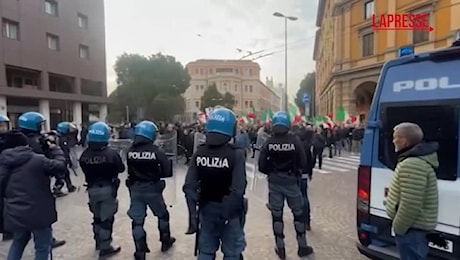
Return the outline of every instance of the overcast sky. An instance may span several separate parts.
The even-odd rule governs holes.
[[[295,93],[303,76],[314,69],[314,63],[312,57],[314,42],[317,1],[313,0],[169,0],[165,1],[155,0],[106,0],[106,31],[107,53],[108,81],[109,93],[116,88],[116,76],[113,70],[113,66],[117,57],[124,52],[146,55],[160,52],[174,56],[185,66],[188,62],[200,59],[238,59],[245,55],[247,50],[252,52],[268,50],[260,54],[275,52],[275,54],[255,60],[261,67],[261,80],[265,83],[265,77],[273,77],[275,83],[284,83],[284,20],[273,16],[273,12],[280,12],[286,15],[299,17],[297,21],[288,23],[288,85],[291,98]],[[240,54],[237,49],[243,50]]]

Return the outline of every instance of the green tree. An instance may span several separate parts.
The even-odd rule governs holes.
[[[315,72],[312,72],[307,74],[303,80],[301,81],[300,86],[296,94],[295,101],[296,105],[301,109],[303,110],[305,109],[305,105],[302,100],[305,93],[309,94],[310,100],[310,111],[311,115],[314,107],[313,101],[315,93]]]
[[[126,107],[129,107],[130,119],[137,119],[137,111],[143,111],[144,119],[157,120],[161,119],[166,120],[172,119],[175,114],[182,114],[184,110],[184,102],[181,96],[185,91],[189,85],[190,77],[184,66],[173,57],[159,53],[148,57],[143,56],[136,54],[125,54],[118,57],[114,67],[117,77],[117,89],[110,96],[112,103],[110,107],[110,113],[120,116],[126,117]]]
[[[210,107],[214,107],[219,105],[231,109],[233,109],[234,104],[235,100],[234,96],[231,93],[227,92],[223,95],[218,91],[217,87],[214,82],[214,84],[209,85],[208,87],[204,92],[202,97],[201,98],[201,105],[200,107],[201,111],[205,111],[206,108]]]

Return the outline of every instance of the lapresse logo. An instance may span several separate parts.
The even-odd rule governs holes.
[[[449,89],[460,88],[460,84],[451,84],[449,78],[450,77],[441,77],[439,78],[429,78],[414,80],[398,81],[393,83],[393,92],[399,92],[411,90],[414,91],[427,91],[441,89]]]

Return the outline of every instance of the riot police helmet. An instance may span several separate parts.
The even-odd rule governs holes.
[[[156,138],[158,130],[158,128],[155,123],[151,122],[153,121],[143,120],[145,121],[142,121],[137,124],[136,125],[134,129],[134,135],[143,137],[153,142]]]
[[[100,121],[92,124],[91,125],[88,130],[87,138],[87,142],[90,143],[108,143],[108,142],[110,138],[110,134],[111,132],[109,126],[105,123]]]
[[[57,130],[59,134],[65,134],[69,133],[71,128],[71,124],[68,122],[59,122],[57,126]]]
[[[21,129],[37,132],[40,132],[42,129],[42,125],[46,120],[44,116],[40,113],[36,112],[27,112],[18,117],[18,127]]]
[[[288,113],[284,111],[279,111],[275,113],[272,118],[272,129],[275,134],[278,133],[284,133],[288,132],[291,126],[291,122],[290,117]]]
[[[210,145],[220,145],[224,144],[228,142],[235,136],[236,132],[237,123],[236,116],[232,110],[223,107],[219,107],[211,112],[208,119],[206,123],[206,143]]]

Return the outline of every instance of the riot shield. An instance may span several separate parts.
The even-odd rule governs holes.
[[[268,191],[267,176],[259,171],[258,169],[258,165],[259,153],[256,153],[256,155],[254,159],[252,159],[254,163],[248,162],[246,167],[248,180],[248,187],[252,192],[254,194],[265,201],[268,201]]]
[[[171,165],[173,172],[173,177],[165,178],[166,186],[163,192],[163,196],[166,204],[171,207],[176,204],[177,190],[177,184],[175,168],[177,160],[177,131],[172,131],[174,132],[163,134],[164,135],[159,135],[155,141],[155,143],[167,156]]]
[[[121,158],[122,158],[123,163],[127,163],[126,162],[127,157],[126,156],[128,151],[132,144],[132,140],[128,139],[110,139],[109,142],[109,147],[110,147],[115,150],[119,153]]]
[[[202,133],[198,132],[197,131],[194,135],[193,149],[193,153],[195,153],[197,150],[198,146],[205,143],[206,139],[206,135]]]
[[[255,147],[258,150],[260,150],[263,145],[268,139],[270,136],[270,135],[263,131],[258,133],[256,142]]]

